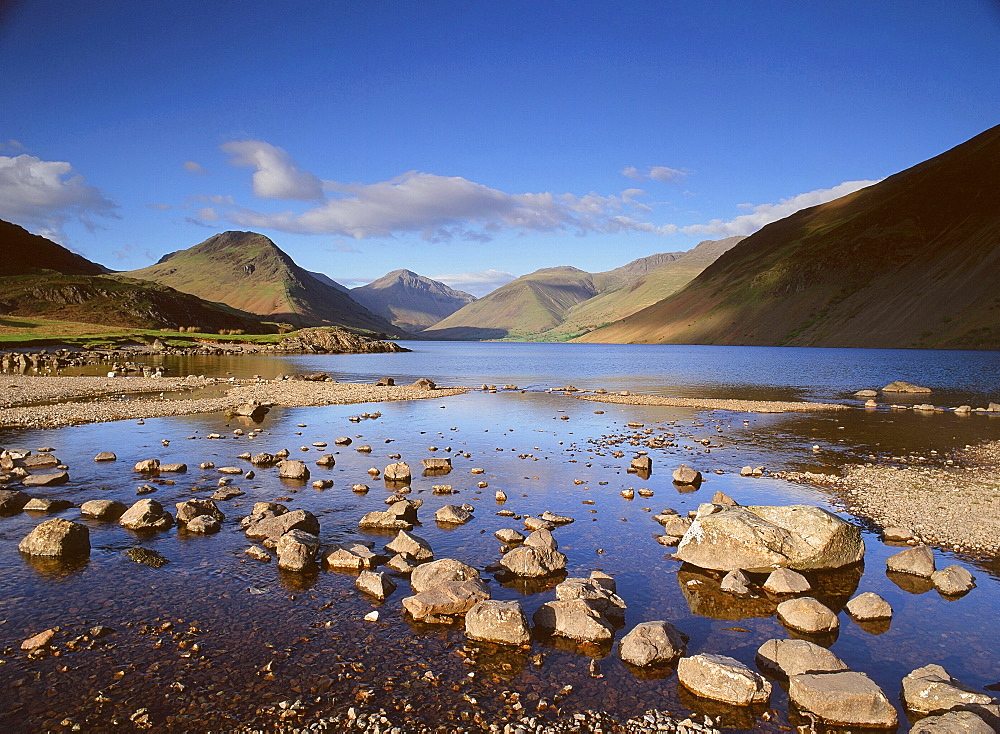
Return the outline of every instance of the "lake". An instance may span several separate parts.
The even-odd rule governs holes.
[[[839,413],[761,414],[592,403],[545,391],[567,385],[673,396],[850,402],[855,391],[904,380],[935,389],[916,402],[978,406],[1000,401],[1000,354],[991,352],[614,345],[408,342],[413,353],[376,355],[201,357],[149,357],[170,373],[244,377],[325,371],[337,380],[367,382],[389,375],[401,384],[426,376],[443,385],[517,384],[520,390],[368,405],[273,409],[250,439],[250,426],[210,414],[34,431],[0,430],[3,448],[53,448],[73,477],[66,486],[31,490],[30,494],[71,500],[116,499],[131,505],[143,483],[172,512],[174,502],[211,495],[222,475],[201,462],[252,468],[237,455],[286,448],[334,486],[325,490],[283,482],[272,468],[233,481],[246,494],[219,504],[226,517],[221,534],[202,537],[176,530],[141,536],[113,524],[81,519],[76,507],[58,514],[89,525],[93,548],[88,562],[41,564],[18,554],[16,544],[43,516],[24,513],[0,520],[0,677],[6,694],[0,720],[10,730],[62,729],[64,719],[97,730],[146,708],[155,728],[227,730],[242,726],[275,726],[269,707],[300,699],[309,717],[353,706],[388,709],[393,717],[451,729],[518,715],[512,692],[530,712],[569,684],[573,691],[556,704],[563,714],[598,708],[624,718],[652,709],[720,716],[728,728],[778,732],[789,725],[787,693],[776,683],[768,710],[742,710],[711,704],[680,690],[672,670],[649,675],[624,666],[615,649],[596,650],[540,638],[525,651],[470,642],[459,627],[414,624],[401,611],[407,580],[381,605],[355,590],[353,574],[323,570],[297,575],[249,559],[239,521],[256,501],[276,501],[317,514],[324,543],[363,537],[382,545],[393,537],[358,531],[357,519],[382,507],[389,492],[367,470],[386,466],[397,453],[414,468],[426,457],[451,455],[456,468],[446,479],[414,476],[410,497],[424,499],[415,533],[429,541],[437,558],[454,557],[483,570],[501,557],[493,531],[522,524],[497,513],[496,489],[508,494],[502,508],[524,515],[550,510],[576,520],[554,531],[571,577],[602,570],[613,576],[628,607],[622,635],[640,621],[668,619],[689,637],[688,654],[717,651],[753,666],[754,652],[767,638],[789,636],[767,603],[740,603],[718,591],[716,581],[680,564],[652,538],[661,529],[651,516],[669,507],[686,514],[722,490],[742,504],[808,503],[838,511],[837,499],[822,490],[769,477],[740,477],[741,466],[835,473],[845,464],[937,451],[939,455],[978,441],[1000,439],[1000,416],[853,410]],[[936,550],[938,568],[958,562],[976,575],[977,589],[957,600],[901,588],[885,576],[885,559],[895,552],[868,522],[842,515],[862,528],[867,547],[864,566],[824,583],[824,598],[837,612],[853,594],[872,590],[890,601],[896,613],[888,630],[863,629],[841,612],[841,630],[830,648],[851,667],[872,677],[898,706],[901,677],[932,662],[975,689],[1000,682],[1000,563]],[[553,597],[554,583],[501,583],[490,581],[493,598],[520,600],[528,615]],[[18,648],[23,639],[52,626],[60,627],[60,655],[31,660]],[[144,480],[131,467],[145,458],[188,463],[188,473]],[[475,505],[475,520],[453,528],[434,523],[435,508],[465,502]],[[695,492],[672,484],[671,471],[682,462],[700,469],[707,479]],[[88,649],[67,649],[64,644],[100,623],[117,630]],[[156,550],[171,562],[157,569],[131,562],[123,553],[134,545]],[[655,468],[646,481],[625,471],[638,448],[648,451]],[[664,449],[640,445],[646,431],[674,437]],[[93,456],[108,449],[118,454],[113,465],[95,464]],[[324,470],[313,463],[324,452],[334,453],[337,465]],[[430,486],[449,482],[459,493],[435,496]],[[626,488],[653,490],[653,497],[622,498]],[[351,448],[332,445],[341,434],[354,438]],[[381,411],[378,419],[348,420],[365,412]],[[350,491],[359,482],[372,487],[364,496]],[[374,608],[381,613],[377,623],[362,620]]]

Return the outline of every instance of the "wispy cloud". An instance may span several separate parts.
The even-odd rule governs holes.
[[[831,188],[819,189],[783,199],[777,204],[768,203],[759,205],[739,204],[738,208],[751,209],[750,213],[741,215],[729,220],[714,219],[707,223],[682,227],[679,231],[688,234],[723,237],[752,234],[766,225],[784,218],[800,210],[828,202],[879,182],[875,180],[846,181]]]
[[[634,180],[640,181],[653,180],[668,183],[679,183],[685,180],[690,172],[665,166],[651,166],[644,172],[640,171],[636,166],[627,166],[620,172],[625,176]]]
[[[300,169],[285,150],[263,141],[251,140],[226,142],[220,148],[230,156],[233,165],[255,169],[252,179],[253,193],[260,198],[305,200],[315,200],[323,198],[323,184],[314,174]]]
[[[184,162],[183,165],[184,170],[194,175],[199,175],[203,176],[208,174],[207,170],[198,162],[189,160]]]
[[[480,271],[452,274],[428,276],[453,288],[467,292],[478,297],[484,296],[509,282],[515,280],[517,276],[510,272],[492,269]]]
[[[0,218],[15,222],[32,229],[37,233],[58,240],[64,239],[63,224],[75,218],[90,230],[97,227],[92,217],[117,217],[115,204],[96,187],[87,183],[83,176],[75,172],[70,163],[61,161],[44,161],[32,155],[24,154],[14,157],[0,156]]]
[[[171,209],[173,207],[169,204],[163,203],[152,203],[145,205],[151,209],[161,211],[166,211]]]

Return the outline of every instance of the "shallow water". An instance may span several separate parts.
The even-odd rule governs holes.
[[[397,452],[414,468],[429,455],[452,455],[456,469],[446,478],[414,478],[412,496],[425,500],[415,533],[431,542],[437,557],[455,557],[483,569],[501,555],[493,531],[521,523],[496,515],[495,489],[507,492],[506,508],[523,515],[551,510],[577,519],[554,532],[574,577],[600,568],[614,576],[628,608],[624,632],[642,620],[669,619],[690,637],[688,651],[725,653],[752,665],[755,649],[768,638],[789,636],[765,602],[742,604],[713,592],[713,582],[680,565],[651,537],[661,529],[651,516],[669,506],[686,513],[721,489],[742,504],[805,502],[837,508],[823,491],[771,479],[739,477],[741,465],[828,472],[855,461],[948,450],[1000,435],[1000,419],[982,416],[854,411],[835,414],[745,415],[725,412],[591,403],[539,391],[567,384],[691,396],[832,399],[899,378],[933,387],[937,404],[994,402],[996,353],[841,350],[774,350],[732,348],[412,343],[416,354],[201,360],[175,372],[243,376],[325,370],[338,379],[366,381],[388,374],[401,383],[426,375],[443,384],[514,383],[527,390],[383,404],[271,410],[257,438],[231,434],[240,424],[212,414],[36,431],[0,432],[2,447],[36,449],[50,445],[70,468],[71,484],[29,493],[80,502],[101,497],[133,503],[137,486],[149,483],[164,506],[214,492],[220,473],[196,468],[202,462],[249,467],[237,454],[286,448],[309,463],[314,478],[332,478],[335,486],[324,491],[280,481],[272,468],[234,481],[247,495],[219,504],[227,519],[220,534],[201,538],[176,530],[141,537],[116,525],[88,521],[93,549],[89,561],[73,566],[37,563],[18,554],[16,544],[42,517],[25,513],[0,520],[0,679],[7,694],[0,721],[13,730],[57,728],[65,718],[99,730],[146,707],[158,728],[217,729],[274,722],[261,708],[301,698],[314,716],[351,705],[409,707],[406,717],[452,729],[476,715],[513,715],[504,692],[518,692],[529,711],[569,683],[574,690],[557,705],[565,712],[599,708],[627,717],[651,708],[721,714],[729,727],[772,731],[788,725],[787,696],[776,684],[767,721],[758,712],[721,709],[680,692],[671,670],[650,678],[624,667],[616,652],[536,639],[529,652],[469,644],[460,628],[414,626],[400,612],[407,581],[381,605],[356,592],[350,573],[290,574],[243,557],[247,542],[237,522],[256,501],[277,500],[318,514],[323,542],[362,537],[385,543],[393,536],[362,533],[355,526],[362,513],[383,507],[387,489],[366,470],[385,466]],[[909,670],[935,661],[960,680],[978,689],[1000,681],[1000,576],[995,560],[937,552],[939,568],[955,561],[972,569],[979,587],[957,601],[901,589],[885,576],[885,558],[898,550],[886,545],[860,520],[868,549],[863,570],[820,577],[824,600],[838,608],[857,591],[875,591],[890,601],[896,613],[889,630],[873,635],[840,613],[841,630],[831,649],[856,670],[867,672],[897,703],[901,679]],[[655,469],[647,481],[624,471],[635,450],[629,420],[676,437],[677,447],[649,450]],[[494,598],[521,600],[528,614],[553,597],[550,584],[506,586],[490,581]],[[17,648],[23,639],[58,624],[61,655],[33,661]],[[186,475],[161,475],[173,484],[148,482],[132,472],[133,463],[151,457],[190,465]],[[455,529],[436,525],[432,512],[446,503],[476,505],[475,521]],[[683,461],[705,471],[706,481],[696,492],[680,492],[670,481],[671,470]],[[98,623],[118,630],[88,650],[67,651],[63,644]],[[131,562],[123,550],[138,545],[157,550],[171,562],[158,570]],[[654,497],[627,501],[619,494],[626,487],[652,489]],[[323,470],[312,463],[326,450],[337,455],[337,466]],[[103,449],[119,454],[112,466],[91,461]],[[383,417],[352,424],[348,417],[376,409]],[[461,492],[435,497],[429,487],[444,482]],[[356,437],[351,448],[332,446],[339,435]],[[356,482],[372,486],[367,496],[350,492]],[[375,624],[361,620],[374,607],[382,616]],[[600,659],[600,679],[587,670],[592,658]],[[362,443],[373,446],[370,456],[353,449]],[[77,508],[58,515],[79,520]],[[712,438],[710,453],[696,440]]]

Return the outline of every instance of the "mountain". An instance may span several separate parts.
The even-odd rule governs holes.
[[[369,284],[351,289],[350,296],[374,313],[386,319],[399,328],[409,332],[418,332],[439,322],[459,309],[476,300],[471,294],[453,289],[442,283],[401,268],[393,271]]]
[[[717,243],[705,242],[690,252],[661,253],[638,259],[611,271],[590,273],[568,266],[543,269],[514,280],[448,317],[424,332],[427,337],[445,339],[518,339],[526,341],[563,341],[604,325],[653,303],[685,284],[723,251],[734,243],[729,239]]]
[[[18,225],[0,220],[0,251],[4,255],[0,259],[0,276],[35,274],[50,271],[70,275],[97,275],[110,272],[106,268],[90,261],[43,237],[32,234]]]
[[[349,293],[350,289],[344,286],[327,275],[323,273],[315,271],[306,271],[312,276],[321,282],[334,288],[343,293]]]
[[[341,325],[375,332],[398,334],[398,330],[384,319],[373,314],[342,291],[321,281],[299,266],[266,236],[251,232],[228,231],[215,235],[193,247],[168,254],[154,265],[124,274],[131,277],[158,282],[188,293],[275,321],[287,322],[297,327],[323,325]]]
[[[996,203],[1000,182],[1000,129],[999,125],[938,156],[838,200],[800,211],[760,230],[723,255],[680,292],[607,327],[586,335],[580,341],[819,346],[830,347],[910,347],[1000,349],[1000,295],[995,278],[1000,269],[1000,206]]]

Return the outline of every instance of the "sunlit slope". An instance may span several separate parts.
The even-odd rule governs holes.
[[[125,274],[131,277],[153,281],[272,320],[291,323],[296,326],[323,325],[339,325],[379,332],[398,333],[387,321],[371,313],[344,292],[322,282],[300,267],[266,236],[252,232],[227,231],[216,235],[193,247],[166,255],[157,264]]]
[[[409,332],[418,332],[437,323],[477,299],[471,294],[453,289],[443,283],[417,274],[408,270],[402,269],[393,271],[367,285],[351,289],[350,296],[374,313],[386,319],[399,328]]]
[[[995,127],[957,147],[862,190],[823,205],[807,209],[765,227],[729,251],[680,292],[586,337],[586,341],[863,347],[1000,348],[1000,290],[996,283],[1000,260],[1000,127]]]

